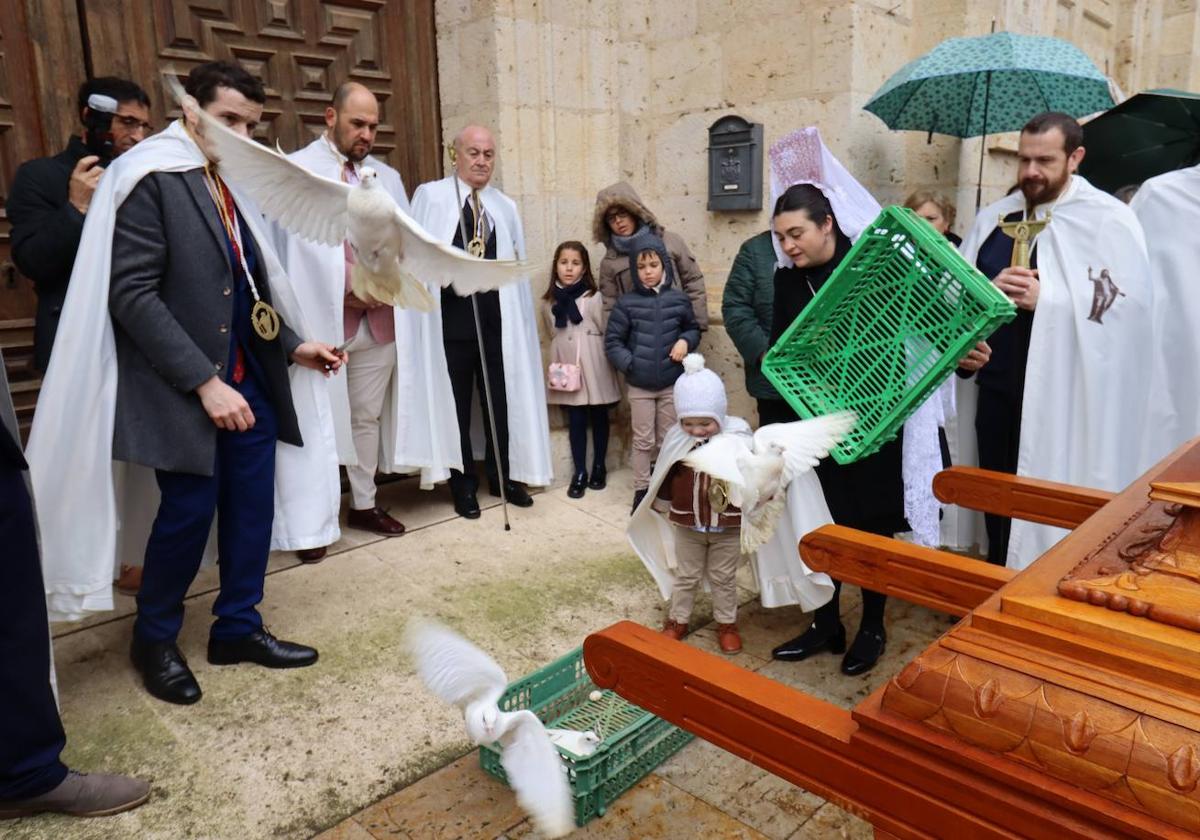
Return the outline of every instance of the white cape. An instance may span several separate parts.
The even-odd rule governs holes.
[[[37,509],[49,613],[52,621],[76,620],[90,612],[111,610],[113,573],[121,560],[140,566],[159,499],[154,473],[150,468],[111,460],[118,369],[108,302],[113,231],[117,209],[143,177],[154,171],[181,172],[204,166],[205,158],[177,121],[116,160],[102,178],[89,209],[61,317],[59,337],[41,388],[27,453]],[[296,296],[272,250],[256,209],[231,186],[232,192],[258,247],[275,306],[298,336],[308,333]],[[292,390],[298,416],[321,417],[318,405],[328,401],[321,374],[304,368],[291,370]],[[276,528],[295,524],[289,518],[300,513],[279,509],[278,500],[286,497],[276,477]],[[300,427],[305,439],[312,430]]]
[[[1036,219],[1051,211],[1052,221],[1036,239],[1040,292],[1034,316],[1025,379],[1017,475],[1112,491],[1124,489],[1142,470],[1139,451],[1150,383],[1152,290],[1142,229],[1129,208],[1076,175],[1056,204],[1035,207]],[[1062,529],[1013,520],[1007,566],[1023,570],[1068,532]],[[959,381],[958,412],[951,440],[955,464],[978,465],[974,423],[977,388],[972,379]],[[1019,191],[983,209],[960,250],[971,264],[1002,216],[1025,209],[1025,198]],[[1093,307],[1094,284],[1089,279],[1089,269],[1096,275],[1105,268],[1121,292],[1099,323],[1088,319]],[[959,545],[982,540],[966,530],[978,517],[960,520]]]
[[[326,379],[329,413],[309,418],[298,411],[305,447],[280,447],[275,467],[281,492],[277,493],[277,507],[285,502],[304,511],[305,515],[292,520],[301,530],[290,531],[277,523],[272,535],[273,550],[298,550],[331,545],[340,538],[339,516],[341,499],[339,463],[356,463],[351,430],[346,375]],[[311,242],[268,223],[277,255],[293,284],[301,309],[313,332],[305,337],[338,346],[344,343],[342,313],[345,250]],[[323,135],[289,157],[309,170],[337,181],[342,164]],[[378,171],[380,182],[405,210],[408,206],[398,172],[372,159],[369,164]],[[390,442],[391,423],[386,421],[381,441]],[[395,399],[394,386],[385,405],[385,418]],[[390,458],[391,445],[381,446]]]
[[[834,585],[828,574],[811,571],[800,559],[798,548],[800,538],[810,531],[832,522],[818,479],[811,469],[793,480],[788,489],[786,514],[781,516],[773,536],[751,557],[751,566],[759,589],[762,606],[772,608],[796,604],[806,611],[813,610],[829,601],[834,594]],[[631,545],[655,580],[664,599],[670,599],[675,579],[674,525],[651,506],[670,468],[687,454],[698,442],[675,423],[665,436],[646,495],[630,520],[628,534]],[[722,431],[747,437],[749,446],[750,428],[742,418],[727,416],[721,426]]]
[[[528,279],[501,288],[502,345],[509,426],[510,479],[536,486],[548,486],[553,480],[550,450],[548,416],[541,351],[530,285]],[[459,226],[461,204],[470,193],[470,187],[459,179],[458,188],[461,201],[455,196],[454,175],[418,186],[412,201],[413,217],[436,239],[451,243]],[[480,191],[480,200],[496,231],[498,260],[526,258],[523,231],[515,203],[496,188],[489,186]],[[430,313],[410,313],[420,325],[419,337],[423,351],[429,353],[429,373],[440,381],[430,385],[445,388],[453,404],[442,339],[441,310],[437,309]],[[446,469],[436,474],[435,481],[448,478],[451,455],[458,461],[458,443],[455,435],[450,451],[441,453]],[[436,297],[440,289],[431,280],[427,282]],[[452,414],[446,429],[457,432]]]
[[[457,442],[448,425],[453,418],[453,403],[447,380],[445,393],[429,395],[418,383],[430,381],[428,351],[417,338],[418,326],[407,311],[394,309],[397,365],[384,405],[381,424],[379,470],[398,473],[414,472],[437,464],[431,453]],[[296,291],[301,308],[314,332],[311,337],[340,347],[348,337],[343,335],[344,249],[311,242],[272,225],[277,250]],[[326,380],[332,415],[321,422],[326,448],[336,440],[336,454],[309,453],[307,444],[302,450],[281,450],[276,470],[284,472],[288,486],[305,487],[319,481],[338,480],[338,464],[357,464],[351,429],[347,378],[343,375]],[[331,544],[336,539],[340,497],[340,484],[335,495],[309,498],[309,534],[276,534],[278,541],[272,547],[295,549]],[[323,135],[288,157],[311,172],[337,181],[345,159],[338,156]],[[364,163],[376,170],[380,184],[406,213],[411,211],[399,172],[373,157]],[[316,533],[333,534],[333,538],[320,542]],[[425,392],[430,403],[415,396]],[[432,480],[422,480],[422,486],[432,487]],[[411,399],[401,399],[401,394],[414,395]]]
[[[1190,438],[1200,434],[1200,306],[1200,243],[1196,232],[1200,225],[1200,165],[1150,178],[1141,186],[1130,205],[1145,233],[1154,290],[1153,334],[1155,341],[1155,364],[1152,376],[1151,399],[1143,446],[1143,466],[1148,467]]]

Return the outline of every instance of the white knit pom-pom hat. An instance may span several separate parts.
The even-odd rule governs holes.
[[[720,424],[724,425],[727,409],[727,397],[722,380],[716,373],[706,368],[704,356],[697,353],[690,353],[683,360],[684,373],[676,380],[674,387],[674,401],[676,414],[679,420],[701,417],[713,419]]]

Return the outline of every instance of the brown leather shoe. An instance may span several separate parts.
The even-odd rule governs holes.
[[[120,568],[120,575],[116,583],[116,588],[118,592],[130,596],[135,596],[139,593],[142,579],[143,568],[140,566],[134,566],[122,564]]]
[[[387,536],[398,536],[405,533],[405,526],[400,522],[389,515],[382,509],[377,506],[369,510],[363,510],[349,509],[347,517],[347,524],[351,527]]]
[[[117,775],[92,774],[69,771],[64,781],[50,791],[35,797],[17,800],[0,800],[0,820],[31,816],[45,812],[58,813],[81,817],[96,817],[112,815],[138,807],[149,799],[150,783],[135,778]]]
[[[327,547],[322,546],[314,548],[300,550],[296,551],[296,555],[301,562],[305,564],[315,564],[321,562],[325,557],[327,553]]]
[[[717,637],[719,646],[722,652],[728,654],[734,654],[742,651],[742,644],[736,623],[729,624],[718,624],[717,629]]]
[[[670,619],[667,619],[662,628],[662,633],[667,636],[678,641],[682,639],[688,632],[688,624],[684,623],[680,623]]]

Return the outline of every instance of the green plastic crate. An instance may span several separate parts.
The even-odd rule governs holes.
[[[830,454],[840,463],[849,464],[873,453],[897,435],[906,419],[947,379],[976,343],[1016,316],[1016,306],[925,221],[909,209],[892,206],[886,209],[867,227],[837,269],[763,359],[762,372],[799,415],[808,418],[850,409],[858,415],[857,425]]]
[[[500,699],[499,706],[504,711],[531,709],[547,726],[584,731],[600,725],[601,741],[593,755],[580,758],[559,747],[559,753],[567,767],[574,800],[576,826],[582,826],[595,817],[603,815],[610,804],[693,738],[692,734],[679,728],[606,690],[598,701],[588,697],[597,688],[586,672],[580,648],[531,674],[513,682]],[[490,744],[480,747],[481,766],[484,770],[508,784],[498,748]]]

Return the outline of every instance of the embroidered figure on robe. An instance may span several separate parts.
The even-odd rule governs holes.
[[[1098,277],[1094,276],[1092,268],[1088,266],[1088,279],[1093,283],[1094,289],[1093,304],[1088,320],[1103,324],[1102,317],[1112,306],[1115,302],[1117,297],[1126,295],[1114,283],[1107,268],[1101,269]]]

